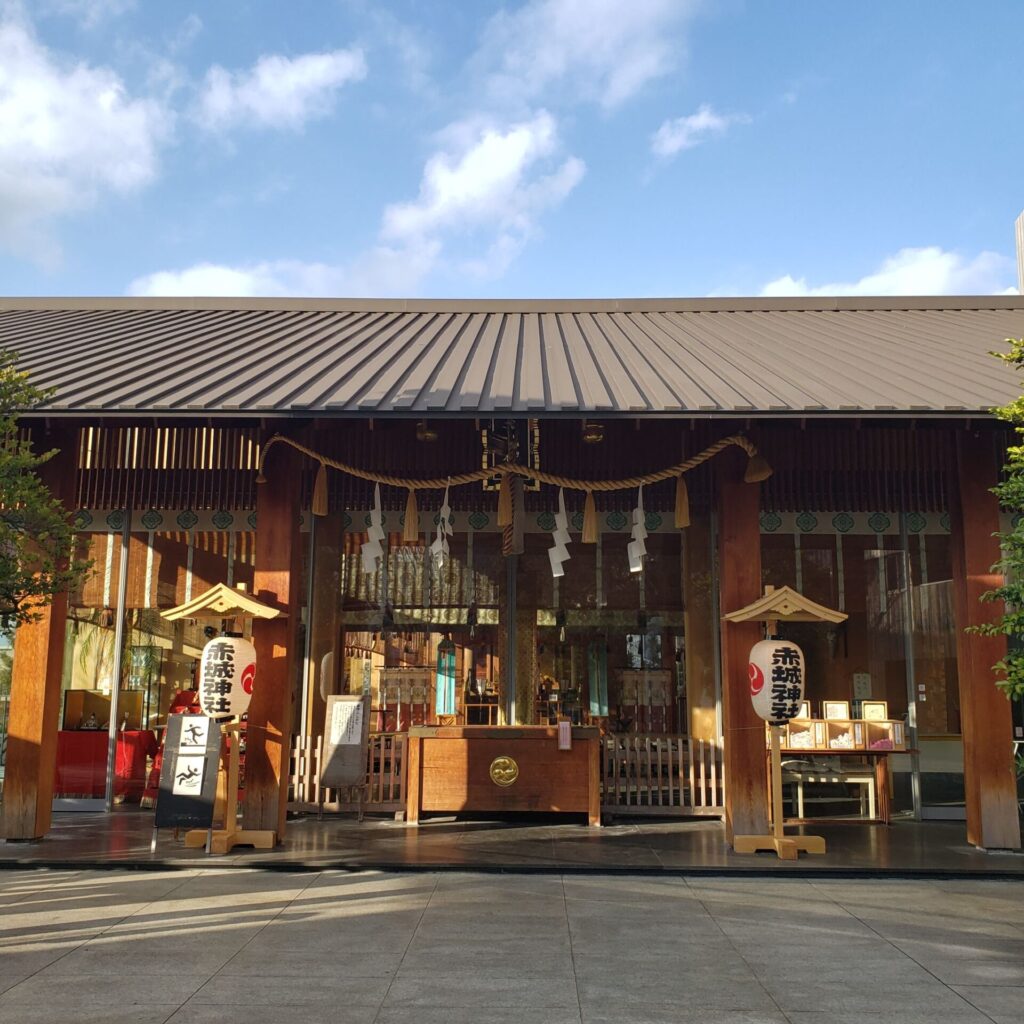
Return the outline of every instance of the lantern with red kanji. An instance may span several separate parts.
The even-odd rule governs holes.
[[[222,636],[210,640],[205,646],[202,654],[199,683],[199,695],[200,705],[204,713],[220,721],[242,716],[246,712],[251,698],[256,668],[256,652],[254,646],[245,638],[233,636]]]
[[[805,681],[805,660],[802,650],[793,642],[777,639],[768,639],[756,643],[750,651],[748,668],[751,698],[756,715],[777,726],[797,716],[803,698]]]

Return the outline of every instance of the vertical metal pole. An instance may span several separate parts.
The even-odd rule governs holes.
[[[105,792],[105,810],[109,812],[113,810],[119,717],[119,693],[121,685],[125,643],[126,597],[131,518],[131,509],[125,509],[121,539],[120,561],[115,626],[114,649],[114,667],[111,691],[110,713],[108,728],[107,766]]]
[[[311,513],[311,519],[309,535],[309,556],[307,560],[306,625],[304,641],[301,701],[301,720],[303,733],[308,735],[312,726],[310,718],[310,691],[311,653],[313,626],[313,607],[316,549],[317,517]]]
[[[517,652],[517,569],[518,555],[508,555],[506,559],[506,605],[509,619],[506,629],[506,649],[505,653],[506,663],[506,723],[512,725],[516,724]]]

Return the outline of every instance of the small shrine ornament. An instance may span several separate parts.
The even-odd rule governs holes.
[[[203,713],[217,720],[225,720],[241,716],[247,711],[251,698],[256,669],[256,652],[254,646],[247,640],[241,637],[222,636],[212,639],[205,645],[201,659],[199,689],[199,702]]]
[[[805,660],[802,650],[793,642],[776,639],[768,639],[757,642],[750,651],[748,669],[751,699],[756,715],[772,724],[780,725],[797,716],[803,698],[805,682]]]

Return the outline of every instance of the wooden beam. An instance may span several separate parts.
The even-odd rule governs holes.
[[[980,601],[983,594],[1003,581],[990,571],[1000,556],[999,539],[993,535],[999,530],[999,503],[989,489],[998,481],[993,436],[983,431],[956,433],[956,473],[950,496],[957,658],[964,756],[968,842],[986,849],[1018,849],[1021,843],[1012,748],[1012,720],[1010,703],[996,685],[992,667],[1006,654],[1006,638],[981,636],[964,632],[968,627],[998,621],[1003,609],[1001,604]]]
[[[39,621],[20,626],[15,632],[5,775],[3,791],[3,835],[9,840],[28,840],[42,838],[50,828],[55,773],[57,736],[60,708],[68,599],[66,593],[55,595],[51,604],[41,608]],[[40,477],[70,512],[75,503],[78,453],[78,429],[65,427],[34,438],[37,452],[57,448],[60,452],[38,470]]]
[[[257,486],[254,595],[261,601],[288,613],[277,620],[257,619],[253,625],[253,641],[257,654],[257,675],[248,715],[243,820],[245,829],[274,831],[279,842],[284,839],[288,789],[293,693],[297,679],[297,629],[302,601],[299,534],[302,457],[288,445],[275,445],[264,469],[268,482]]]
[[[750,648],[761,638],[761,627],[757,622],[721,623],[721,655],[726,828],[727,841],[731,844],[735,835],[759,835],[768,832],[765,726],[755,713],[749,695],[748,668]],[[715,459],[718,526],[718,565],[720,608],[722,615],[756,601],[762,594],[760,543],[760,485],[743,483],[745,460],[739,453],[729,451]]]

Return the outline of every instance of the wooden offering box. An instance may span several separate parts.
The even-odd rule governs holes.
[[[552,812],[586,814],[590,825],[600,825],[600,739],[597,727],[572,727],[571,750],[559,750],[557,727],[438,726],[413,728],[409,731],[408,758],[407,820],[414,824],[426,813],[491,812]]]
[[[865,723],[867,732],[867,749],[877,751],[906,751],[906,743],[904,723],[898,720],[887,720],[883,721],[869,721]]]

